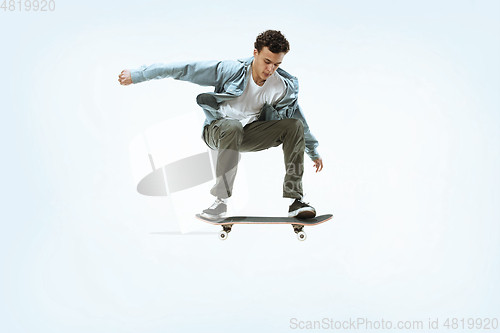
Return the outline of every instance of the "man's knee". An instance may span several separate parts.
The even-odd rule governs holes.
[[[302,130],[303,132],[303,124],[301,120],[293,118],[286,118],[282,120],[282,121],[286,123],[287,127],[291,128],[292,129]]]
[[[240,121],[231,119],[224,119],[221,124],[220,126],[221,132],[221,137],[226,136],[235,135],[239,135],[243,134],[243,127]]]
[[[293,133],[297,135],[302,136],[304,135],[304,127],[302,121],[298,119],[292,118],[286,118],[282,120],[281,120],[285,125],[286,131],[291,134]]]

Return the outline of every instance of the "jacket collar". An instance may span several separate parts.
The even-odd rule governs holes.
[[[254,58],[253,55],[252,57],[239,59],[237,60],[241,62],[246,66],[248,66],[253,62]]]
[[[298,93],[298,82],[297,78],[287,72],[280,67],[277,69],[277,73],[281,76],[290,81],[294,83],[290,86],[290,89],[294,92],[295,96],[292,96],[295,98]],[[253,57],[238,59],[245,67],[247,67],[253,63],[254,57],[252,56]]]

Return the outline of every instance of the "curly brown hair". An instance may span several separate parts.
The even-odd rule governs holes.
[[[255,49],[260,53],[263,47],[268,47],[272,53],[286,53],[290,50],[289,43],[285,37],[280,31],[272,30],[268,30],[263,32],[258,35],[254,44]]]

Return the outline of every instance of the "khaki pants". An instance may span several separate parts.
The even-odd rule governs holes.
[[[230,119],[222,119],[214,121],[203,129],[203,137],[206,144],[214,150],[218,150],[216,168],[216,183],[211,190],[212,195],[222,198],[227,198],[231,196],[238,163],[241,152],[254,152],[278,146],[283,143],[284,160],[286,172],[283,184],[283,198],[303,198],[302,182],[305,144],[303,124],[299,119],[287,118],[282,120],[264,121],[255,121],[243,127],[239,121]]]

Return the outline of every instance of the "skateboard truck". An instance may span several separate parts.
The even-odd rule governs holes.
[[[228,224],[226,225],[222,225],[223,230],[219,232],[219,239],[222,240],[226,240],[228,236],[228,234],[231,230],[232,226],[232,224]]]
[[[306,233],[303,231],[304,225],[292,224],[294,231],[297,235],[298,240],[300,241],[304,241],[307,237]]]

